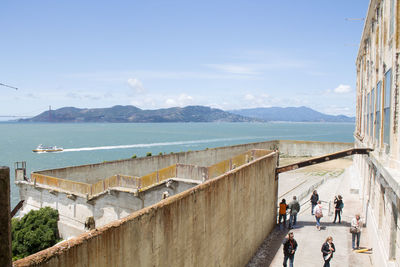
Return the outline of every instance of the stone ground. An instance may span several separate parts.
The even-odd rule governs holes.
[[[358,195],[350,193],[350,170],[351,160],[347,159],[341,159],[282,174],[280,175],[279,202],[284,195],[288,201],[293,195],[297,195],[302,192],[309,192],[310,180],[317,181],[324,182],[317,189],[317,190],[322,201],[333,202],[334,196],[339,194],[343,195],[344,207],[341,224],[333,224],[333,209],[329,215],[329,204],[324,202],[324,216],[321,220],[321,231],[318,231],[315,226],[315,218],[311,214],[309,202],[305,201],[309,199],[310,195],[309,193],[302,202],[301,200],[302,208],[298,216],[298,225],[293,231],[299,246],[295,255],[294,266],[303,266],[310,267],[323,265],[322,253],[320,251],[322,244],[328,236],[332,236],[336,248],[336,252],[331,262],[331,266],[361,266],[365,267],[372,266],[369,254],[357,253],[353,252],[351,246],[351,235],[349,232],[349,226],[354,214],[361,210],[361,203],[359,200]],[[287,233],[287,229],[281,229],[277,226],[269,236],[264,241],[246,267],[271,266],[282,266],[283,258],[282,245],[282,241]],[[366,230],[361,235],[360,247],[370,247]],[[299,158],[293,159],[280,160],[280,165],[285,165],[291,162],[297,162]]]

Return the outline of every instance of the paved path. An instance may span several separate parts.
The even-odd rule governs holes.
[[[309,203],[303,206],[298,218],[298,226],[293,231],[299,246],[295,256],[294,266],[308,267],[319,266],[323,266],[322,254],[320,250],[323,243],[328,236],[332,236],[336,248],[336,252],[331,262],[331,266],[360,266],[367,267],[372,266],[369,254],[359,254],[352,251],[351,246],[351,235],[349,232],[349,227],[351,219],[356,212],[361,211],[361,203],[358,199],[358,195],[350,194],[350,176],[347,172],[338,177],[329,179],[317,189],[321,200],[326,201],[333,201],[335,195],[340,194],[343,196],[344,204],[344,209],[341,224],[332,224],[334,214],[328,214],[327,205],[325,202],[324,216],[321,221],[322,228],[319,232],[315,226],[315,218],[311,215]],[[280,230],[278,226],[264,242],[247,266],[251,267],[260,266],[282,266],[283,258],[282,245],[281,243],[288,230]],[[366,231],[361,234],[361,247],[369,247]]]

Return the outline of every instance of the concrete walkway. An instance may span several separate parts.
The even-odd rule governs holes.
[[[351,242],[351,235],[349,231],[350,222],[356,212],[361,211],[361,203],[358,198],[358,195],[350,193],[350,182],[351,176],[348,168],[343,174],[335,178],[330,178],[322,185],[317,189],[321,201],[329,201],[333,202],[335,195],[342,194],[344,202],[344,207],[341,224],[333,224],[333,207],[331,214],[328,214],[328,204],[323,202],[324,210],[324,216],[321,220],[321,231],[317,230],[315,224],[315,217],[311,215],[310,207],[309,203],[303,206],[298,218],[298,225],[293,231],[299,246],[295,255],[294,266],[304,266],[308,267],[319,266],[323,266],[324,263],[320,249],[325,240],[328,236],[332,236],[336,248],[336,252],[331,262],[331,266],[361,266],[365,267],[372,266],[369,254],[356,253],[352,251]],[[285,229],[280,230],[278,226],[268,237],[260,247],[257,252],[247,266],[251,267],[260,266],[282,266],[283,258],[282,245],[282,241],[288,231]],[[361,235],[360,247],[370,247],[366,230]]]

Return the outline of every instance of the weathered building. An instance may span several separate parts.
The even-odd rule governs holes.
[[[366,219],[366,224],[374,249],[373,257],[375,266],[400,266],[400,220],[399,216],[400,206],[400,171],[399,114],[399,84],[400,26],[400,0],[371,0],[366,18],[356,62],[357,72],[357,100],[355,142],[355,147],[366,147],[375,149],[369,156],[356,156],[354,162],[360,178],[359,182],[360,194],[363,201],[363,212]]]

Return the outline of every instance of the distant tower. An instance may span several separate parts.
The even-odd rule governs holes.
[[[48,111],[49,118],[49,122],[51,122],[51,104],[49,107],[49,113]]]

